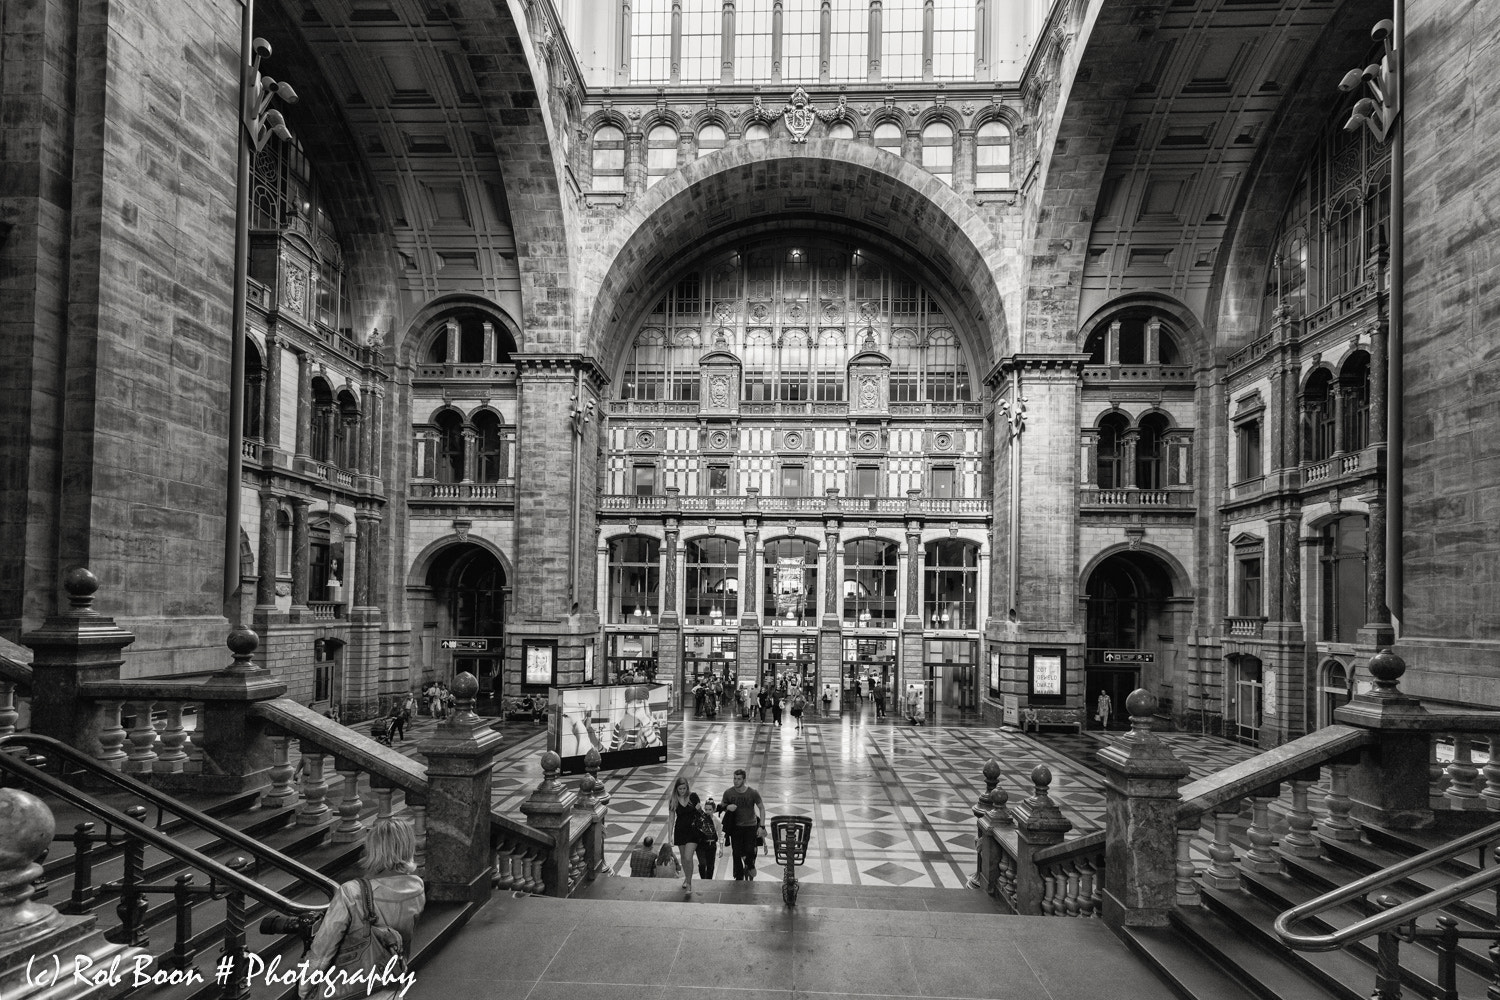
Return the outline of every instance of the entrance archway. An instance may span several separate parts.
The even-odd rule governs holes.
[[[496,710],[505,694],[501,683],[504,648],[505,599],[507,583],[504,567],[488,548],[469,542],[455,544],[434,555],[426,574],[425,608],[419,608],[424,621],[436,624],[431,660],[431,678],[449,683],[458,672],[469,672],[479,679],[481,701],[490,701]]]
[[[1089,728],[1121,730],[1130,726],[1124,701],[1135,687],[1150,685],[1161,688],[1160,635],[1173,633],[1168,625],[1167,602],[1173,595],[1171,570],[1150,553],[1127,551],[1109,555],[1092,570],[1085,584],[1086,622],[1085,692]]]

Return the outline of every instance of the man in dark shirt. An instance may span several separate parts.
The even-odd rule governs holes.
[[[733,859],[733,871],[735,880],[753,880],[755,876],[755,861],[757,853],[757,840],[764,829],[765,809],[759,792],[746,784],[747,775],[745,769],[736,769],[734,773],[734,786],[721,796],[718,811],[727,814],[723,824],[729,832]]]
[[[653,849],[654,837],[648,836],[643,839],[643,843],[630,853],[630,873],[632,877],[641,877],[650,878],[654,876],[657,853]]]

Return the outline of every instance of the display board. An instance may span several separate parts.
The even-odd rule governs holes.
[[[551,689],[552,709],[549,722],[549,747],[562,756],[562,771],[566,774],[583,773],[586,753],[593,747],[601,752],[601,770],[667,762],[667,739],[670,692],[668,685],[627,684],[623,685],[566,687]]]

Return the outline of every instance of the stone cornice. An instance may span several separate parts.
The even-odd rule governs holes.
[[[569,353],[553,354],[513,354],[511,360],[516,366],[521,381],[555,379],[565,375],[571,379],[573,372],[581,371],[596,393],[611,382],[610,378],[591,356]]]
[[[1089,362],[1091,354],[1060,354],[1015,354],[1003,358],[986,374],[984,381],[986,385],[994,386],[1004,377],[1015,371],[1081,377],[1084,366]]]

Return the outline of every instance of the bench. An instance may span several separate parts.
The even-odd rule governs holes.
[[[1084,726],[1081,710],[1074,708],[1022,708],[1022,733],[1034,730],[1039,733],[1044,726],[1050,729],[1071,729],[1074,733],[1082,734]]]

